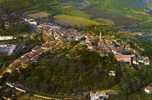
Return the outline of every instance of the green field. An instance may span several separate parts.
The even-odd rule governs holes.
[[[75,16],[65,15],[58,15],[54,17],[56,23],[67,26],[70,26],[83,27],[96,25],[100,25],[101,24],[93,20],[87,18]]]

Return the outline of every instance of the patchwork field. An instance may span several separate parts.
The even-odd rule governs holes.
[[[88,26],[99,25],[101,24],[93,20],[87,18],[75,16],[65,15],[58,15],[53,18],[55,18],[55,22],[62,25],[69,26],[83,27]]]

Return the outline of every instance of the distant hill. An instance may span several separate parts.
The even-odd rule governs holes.
[[[81,9],[86,7],[90,5],[90,2],[87,0],[60,0],[61,3],[67,4],[71,4],[76,7]]]
[[[106,8],[121,8],[119,9],[126,8],[130,8],[139,9],[152,8],[152,0],[59,0],[62,2],[67,3],[71,3],[78,6],[82,6],[91,4],[101,6],[99,7]]]
[[[152,23],[151,25],[152,16],[151,18],[152,10],[152,0],[59,0],[61,4],[65,5],[69,5],[76,8],[76,9],[81,11],[81,13],[84,13],[91,17],[91,18],[96,20],[101,18],[110,20],[114,22],[118,27],[123,27],[126,29],[124,30],[142,31],[152,31],[151,28]],[[74,15],[76,14],[71,14]]]
[[[152,10],[152,0],[145,0],[146,4],[147,4],[147,8]]]
[[[91,3],[96,4],[101,7],[104,8],[129,8],[142,9],[146,8],[148,3],[151,2],[152,2],[152,0],[89,0]]]

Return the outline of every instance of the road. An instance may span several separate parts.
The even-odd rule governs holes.
[[[56,97],[53,97],[53,96],[44,96],[44,95],[40,95],[41,94],[33,93],[31,94],[32,98],[36,98],[34,100],[37,100],[38,99],[38,100],[40,99],[40,100],[62,100]],[[23,93],[23,94],[28,94],[29,92],[26,89],[18,87],[15,83],[10,83],[10,82],[7,82],[4,84],[10,88],[15,89],[17,92]],[[63,97],[64,98],[64,100],[81,100],[83,98],[78,96],[78,97],[73,96],[73,97]],[[59,96],[60,97],[60,96]],[[33,100],[33,99],[32,100]]]

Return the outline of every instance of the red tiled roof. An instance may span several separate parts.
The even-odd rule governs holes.
[[[131,62],[131,58],[135,56],[133,55],[127,55],[117,54],[119,55],[115,55],[116,60],[120,62]]]

